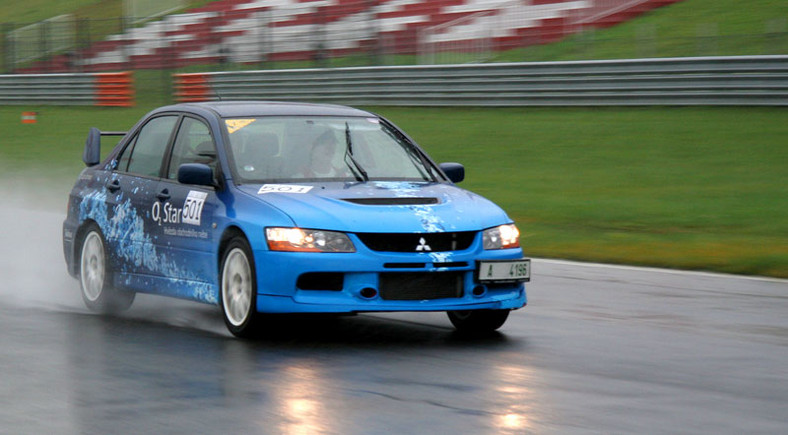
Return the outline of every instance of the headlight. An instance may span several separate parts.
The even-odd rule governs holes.
[[[519,238],[519,231],[514,224],[507,224],[485,230],[483,233],[483,246],[485,250],[516,248],[520,247]]]
[[[275,251],[306,252],[355,252],[354,246],[350,239],[345,234],[338,232],[293,228],[270,227],[265,229],[266,233],[266,239],[270,250]]]

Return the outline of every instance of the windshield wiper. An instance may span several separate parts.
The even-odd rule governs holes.
[[[410,137],[395,126],[386,120],[382,118],[383,124],[388,127],[384,131],[387,135],[400,144],[410,160],[414,164],[421,175],[427,181],[438,182],[438,177],[435,172],[435,166],[429,160],[424,153],[420,152],[414,141]]]
[[[348,166],[354,173],[359,180],[360,181],[365,182],[369,180],[368,174],[353,156],[352,143],[349,126],[350,125],[346,122],[345,136],[346,140],[346,144],[345,161],[347,165],[347,159],[349,158],[353,165],[348,164]],[[356,169],[353,169],[354,165]]]

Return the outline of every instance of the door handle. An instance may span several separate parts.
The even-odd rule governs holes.
[[[161,191],[156,195],[159,200],[164,201],[168,200],[171,196],[168,191],[168,189],[164,189]]]
[[[119,181],[116,179],[109,182],[105,185],[107,189],[111,192],[114,192],[120,189],[120,185]]]

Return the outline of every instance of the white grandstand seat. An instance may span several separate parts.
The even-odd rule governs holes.
[[[586,0],[379,0],[371,10],[367,0],[219,0],[182,14],[170,15],[161,20],[111,36],[82,53],[82,62],[84,66],[106,69],[131,61],[134,66],[156,67],[181,63],[210,62],[218,60],[220,49],[225,50],[232,61],[255,62],[262,58],[263,46],[268,59],[310,59],[321,40],[324,49],[332,50],[334,54],[349,53],[367,48],[374,38],[380,38],[396,53],[415,53],[420,37],[424,43],[445,44],[491,38],[498,48],[522,45],[527,34],[540,33],[542,42],[558,39],[575,30],[570,24],[584,11],[590,11],[593,1]],[[644,0],[640,3],[662,6],[679,0]],[[370,34],[369,17],[375,18],[374,37]],[[316,39],[318,30],[321,37]]]

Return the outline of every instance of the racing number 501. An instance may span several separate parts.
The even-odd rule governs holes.
[[[197,200],[193,198],[187,198],[184,205],[183,213],[184,221],[189,220],[194,220],[200,216],[204,202]]]
[[[200,225],[202,211],[207,194],[203,192],[190,191],[186,199],[185,198],[182,214],[184,224],[185,223],[195,225]]]

